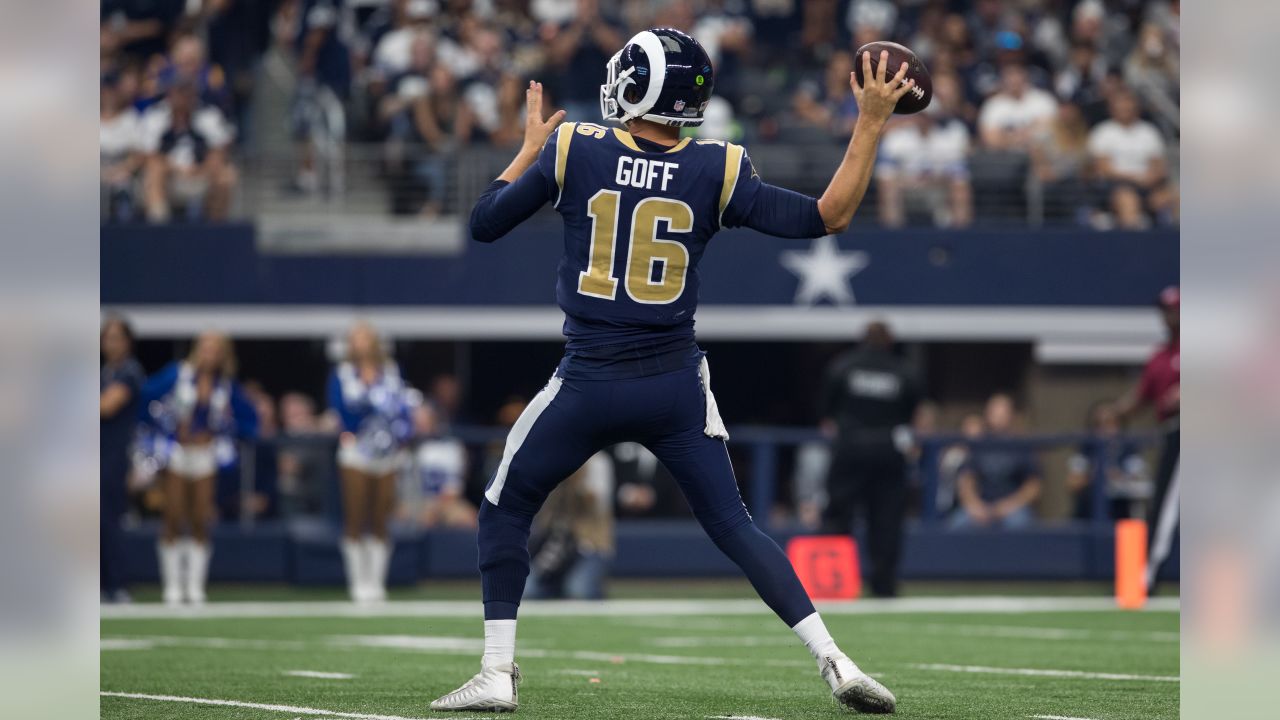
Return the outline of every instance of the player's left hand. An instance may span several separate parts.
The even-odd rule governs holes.
[[[859,87],[855,73],[850,73],[850,85],[858,106],[860,115],[882,123],[886,122],[892,114],[898,102],[914,85],[914,79],[905,79],[908,67],[904,61],[893,78],[886,79],[889,52],[882,50],[875,72],[872,71],[870,53],[864,51],[862,55],[864,85]]]
[[[540,151],[549,136],[563,120],[566,114],[564,110],[557,111],[547,120],[543,122],[542,97],[543,93],[542,84],[531,80],[526,93],[526,115],[524,145],[524,150]]]

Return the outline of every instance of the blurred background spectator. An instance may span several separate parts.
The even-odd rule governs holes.
[[[1099,401],[1090,408],[1085,429],[1091,436],[1069,460],[1069,469],[1066,479],[1067,488],[1076,497],[1075,516],[1079,520],[1093,517],[1093,496],[1090,490],[1096,477],[1100,474],[1104,481],[1108,510],[1107,517],[1111,519],[1145,518],[1153,490],[1145,459],[1139,449],[1131,440],[1123,436],[1124,427],[1116,405],[1108,401]]]
[[[583,600],[603,599],[609,563],[615,550],[613,496],[615,484],[612,462],[607,453],[601,452],[591,457],[582,467],[553,490],[534,519],[530,543],[531,567],[524,594],[525,599],[565,598]]]
[[[1110,119],[1096,126],[1089,134],[1088,148],[1107,208],[1113,214],[1119,227],[1126,229],[1140,229],[1150,225],[1152,215],[1162,223],[1173,223],[1177,215],[1177,200],[1169,185],[1164,140],[1154,125],[1140,118],[1138,104],[1134,95],[1127,91],[1118,91],[1109,100]]]
[[[1027,448],[1003,446],[998,442],[1015,435],[1016,407],[1010,394],[998,393],[988,400],[985,412],[985,432],[982,439],[992,444],[980,442],[970,449],[970,453],[957,478],[957,496],[959,507],[952,516],[951,525],[953,529],[993,527],[1007,529],[1027,528],[1035,522],[1033,504],[1039,499],[1042,488],[1042,475],[1038,462]]]
[[[101,15],[103,83],[102,136],[104,216],[120,221],[138,219],[134,207],[146,206],[152,223],[177,217],[162,210],[159,173],[151,172],[144,202],[130,183],[131,112],[171,103],[172,88],[194,83],[198,108],[216,109],[229,132],[202,139],[245,175],[239,183],[229,171],[169,172],[186,177],[175,192],[187,219],[266,214],[309,215],[319,206],[338,213],[455,217],[499,166],[486,149],[518,143],[526,80],[544,81],[551,105],[566,108],[570,120],[598,120],[598,92],[607,59],[637,30],[663,23],[689,31],[705,45],[717,68],[717,104],[695,135],[751,143],[775,182],[814,193],[808,183],[852,130],[857,108],[847,85],[855,48],[873,39],[909,44],[930,67],[935,81],[934,128],[958,138],[962,126],[972,139],[968,185],[976,206],[968,211],[960,182],[940,212],[898,213],[900,191],[887,179],[879,222],[890,225],[961,225],[1012,221],[1110,227],[1076,195],[1089,169],[1066,162],[1027,164],[1055,122],[1058,103],[1075,104],[1089,129],[1109,120],[1108,103],[1116,94],[1131,94],[1161,139],[1169,184],[1176,183],[1179,93],[1179,3],[1160,0],[1109,5],[1101,0],[854,0],[850,2],[711,0],[680,2],[569,0],[446,2],[439,0],[204,0],[103,0]],[[1176,190],[1144,210],[1176,223]],[[1131,202],[1118,226],[1134,225]],[[777,145],[779,161],[758,149]]]

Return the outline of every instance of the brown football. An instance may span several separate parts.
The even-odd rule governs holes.
[[[877,41],[865,45],[858,49],[854,64],[856,79],[860,87],[864,83],[862,54],[870,51],[872,72],[877,74],[881,51],[888,51],[888,65],[886,69],[886,79],[891,79],[904,62],[908,63],[906,78],[915,80],[915,87],[899,100],[894,110],[895,114],[912,114],[925,109],[930,103],[932,96],[932,87],[931,76],[921,60],[909,49],[897,43]]]

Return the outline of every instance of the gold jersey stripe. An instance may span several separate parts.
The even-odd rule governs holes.
[[[726,153],[724,177],[719,203],[719,221],[722,222],[723,214],[731,198],[737,183],[744,150],[742,146],[731,143],[725,143]]]
[[[555,179],[558,187],[558,192],[555,205],[557,208],[563,194],[564,186],[565,172],[567,165],[567,158],[576,123],[566,121],[558,129],[556,145]]]

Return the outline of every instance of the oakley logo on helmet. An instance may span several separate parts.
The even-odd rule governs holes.
[[[686,33],[670,28],[658,28],[637,33],[606,65],[606,81],[601,87],[600,99],[602,116],[606,120],[615,120],[624,124],[636,119],[644,119],[661,124],[680,127],[701,125],[703,113],[713,91],[714,78],[710,60],[702,46]]]

